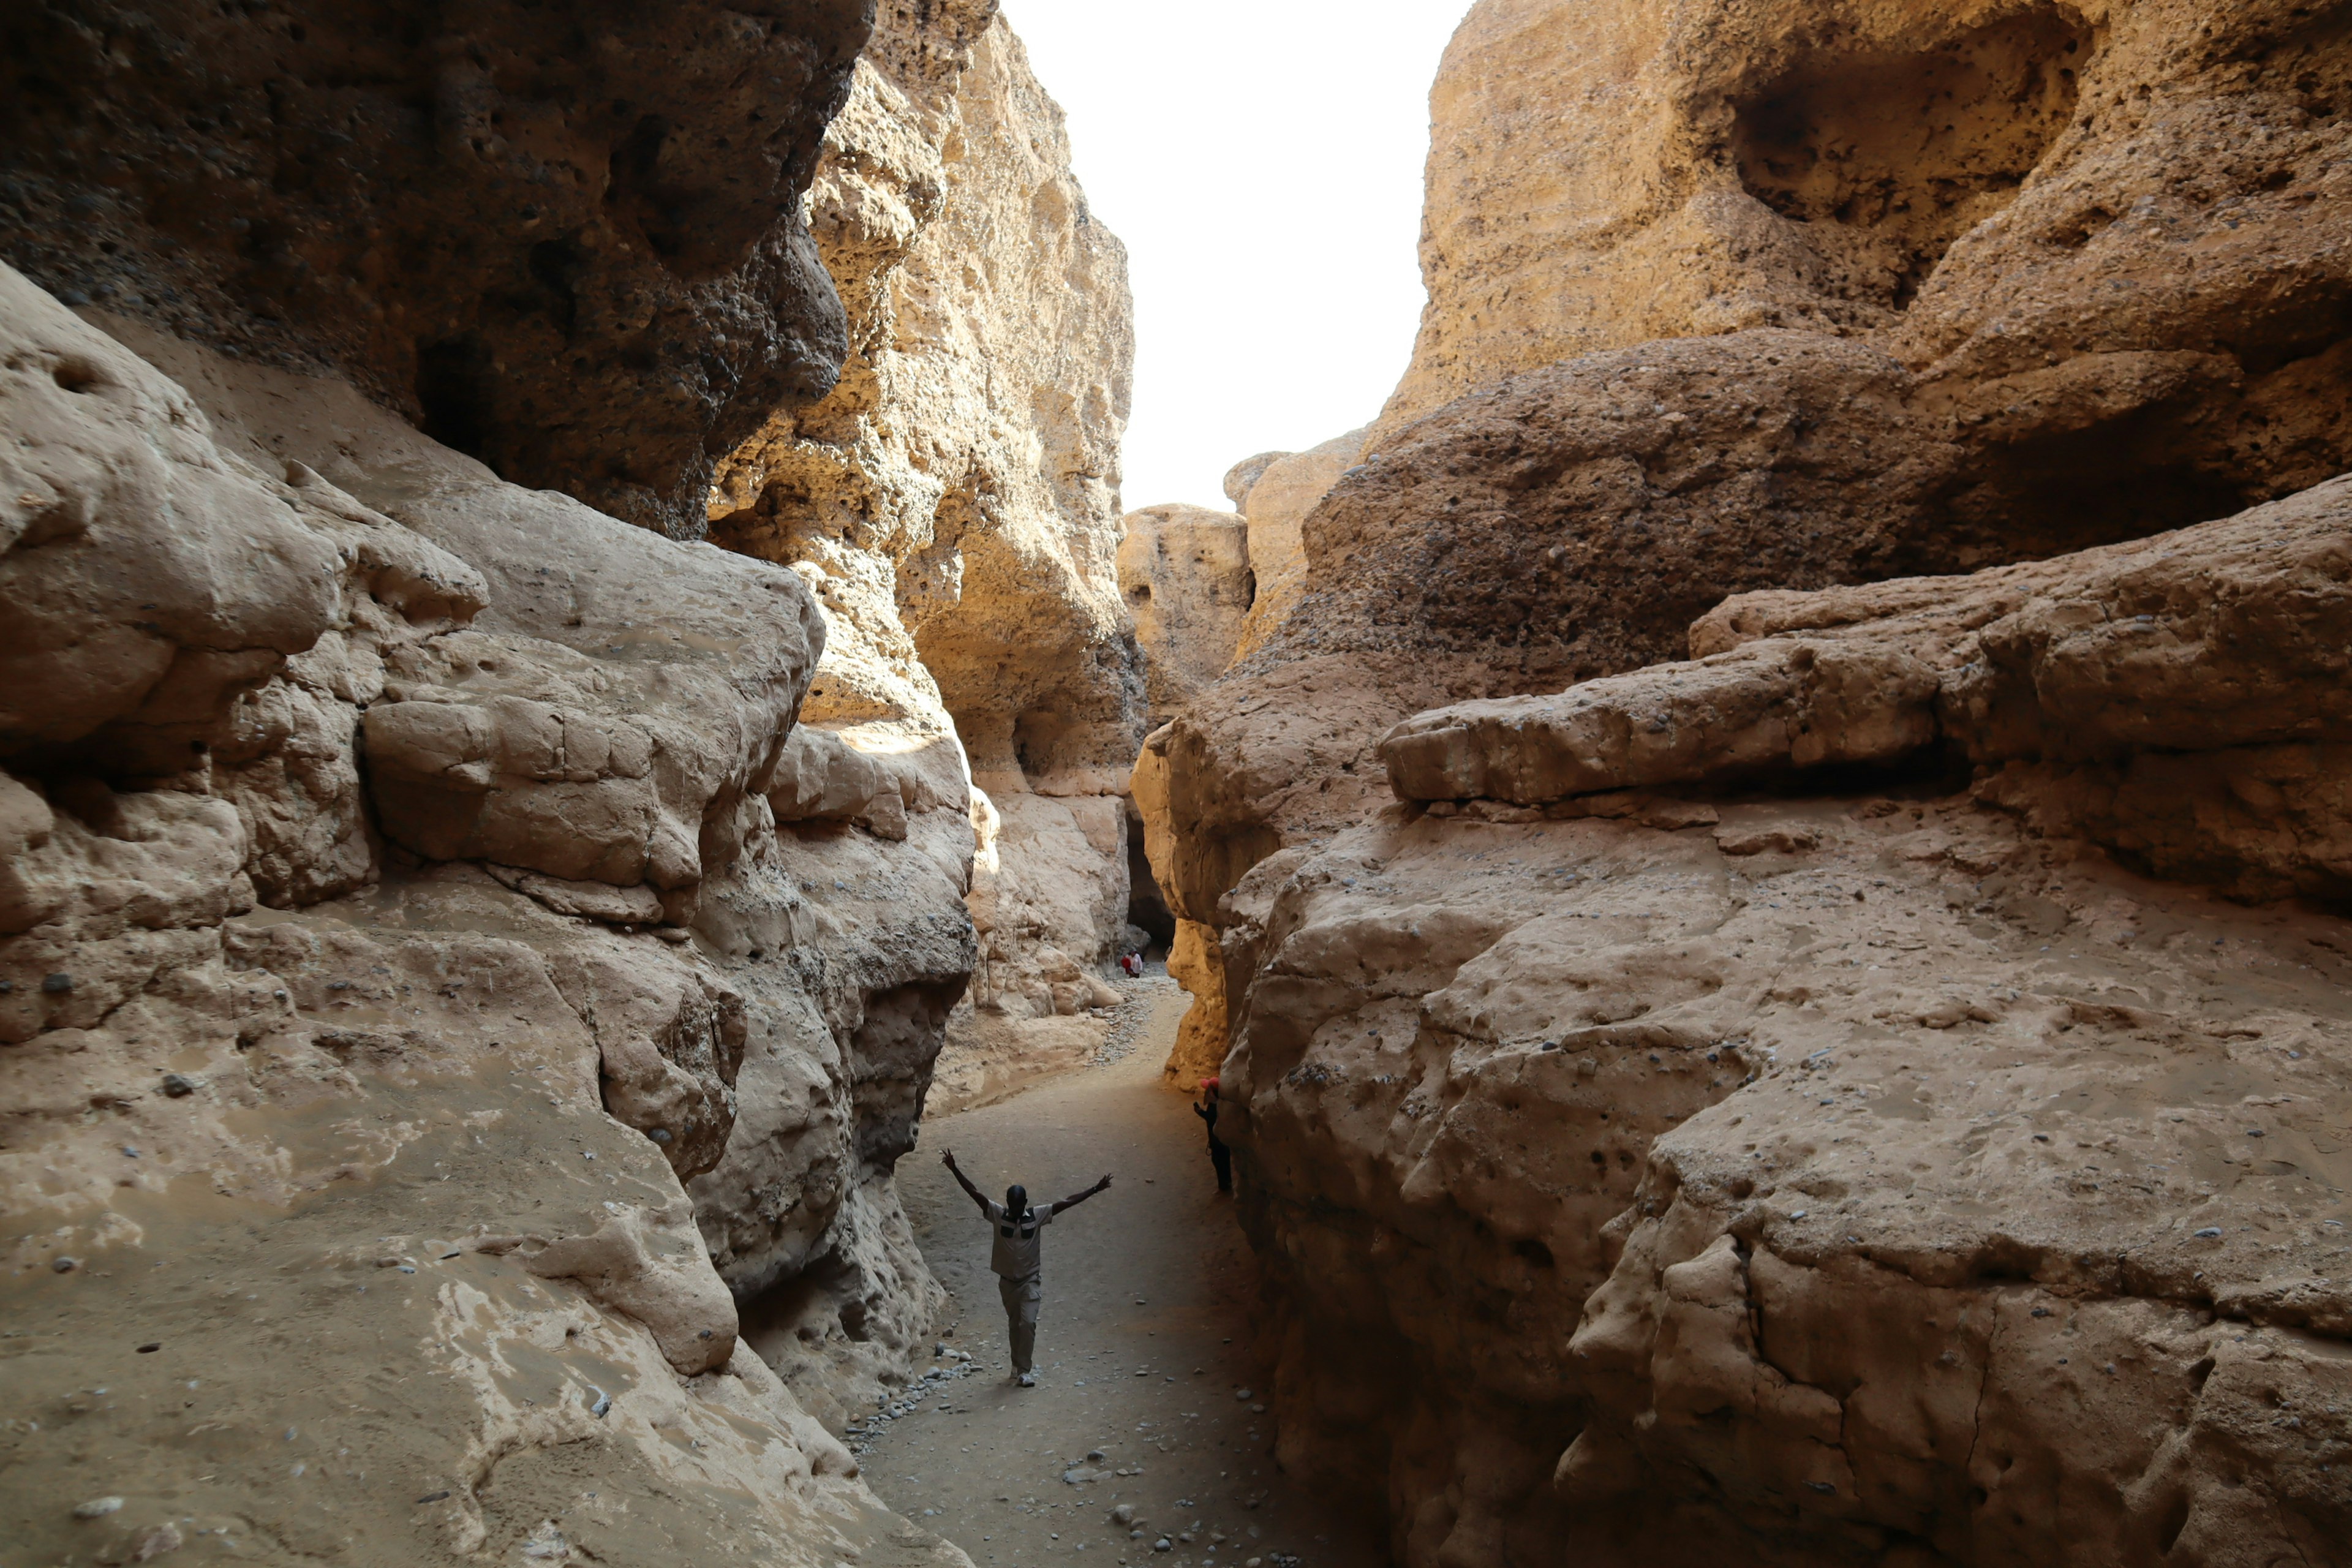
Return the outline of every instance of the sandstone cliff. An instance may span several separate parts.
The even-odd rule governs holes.
[[[984,0],[966,4],[887,6],[817,169],[810,206],[818,244],[848,303],[850,353],[838,384],[821,403],[782,412],[721,463],[710,506],[713,538],[731,549],[792,565],[815,590],[834,637],[803,716],[894,752],[943,755],[942,773],[970,770],[982,846],[970,907],[982,936],[971,1005],[956,1016],[960,1056],[1066,1055],[1068,1029],[1028,1024],[1081,1014],[1110,994],[1095,976],[1126,937],[1129,897],[1124,775],[1145,717],[1141,664],[1118,588],[1118,447],[1129,404],[1132,331],[1123,248],[1089,214],[1074,176],[1059,110],[1034,79],[1020,43]]]
[[[1246,459],[1227,473],[1224,488],[1247,521],[1249,563],[1255,582],[1253,601],[1235,648],[1235,657],[1245,657],[1265,647],[1302,596],[1306,586],[1306,563],[1301,531],[1306,518],[1363,454],[1366,430],[1359,428],[1299,453],[1269,452]]]
[[[1122,258],[1069,184],[1058,121],[988,4],[871,7],[543,15],[499,5],[434,25],[299,6],[11,15],[0,237],[35,278],[0,270],[0,1184],[11,1335],[8,1536],[51,1556],[144,1561],[209,1535],[261,1558],[961,1562],[876,1501],[829,1427],[923,1356],[940,1303],[891,1185],[980,952],[971,917],[1037,892],[999,986],[1050,1014],[1100,1000],[1086,983],[1125,922],[1122,804],[1103,778],[1139,733],[1140,681],[1111,570],[1128,348]],[[1070,792],[997,811],[972,785],[959,724],[982,765]]]
[[[940,1022],[971,963],[960,900],[971,839],[961,798],[929,798],[913,774],[810,793],[845,762],[790,729],[824,637],[814,602],[793,574],[627,526],[557,494],[512,488],[336,383],[251,366],[112,317],[113,342],[11,273],[3,275],[11,526],[0,585],[6,605],[7,912],[0,949],[12,1321],[54,1325],[14,1350],[12,1538],[128,1557],[201,1529],[272,1555],[343,1552],[390,1562],[524,1548],[719,1557],[755,1536],[809,1562],[887,1530],[848,1457],[743,1341],[740,1322],[801,1279],[783,1363],[818,1413],[902,1367],[933,1300],[887,1176],[910,1141]],[[584,1519],[571,1508],[584,1464],[611,1508]],[[88,1524],[69,1510],[101,1492],[125,1500]]]
[[[1285,1464],[1386,1504],[1400,1562],[2239,1563],[2334,1559],[2346,1532],[2344,1144],[2347,713],[2344,373],[2341,97],[2352,63],[2341,19],[2283,6],[1637,7],[1486,0],[1466,20],[1438,82],[1424,262],[1432,297],[1414,364],[1358,460],[1305,517],[1303,589],[1276,628],[1145,747],[1133,784],[1194,1003],[1171,1071],[1223,1070],[1252,1238],[1266,1266]]]
[[[1153,728],[1165,721],[1231,664],[1256,594],[1248,523],[1240,516],[1173,502],[1129,513],[1117,559],[1120,583],[1145,659],[1147,693]]]

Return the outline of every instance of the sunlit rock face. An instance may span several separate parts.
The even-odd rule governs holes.
[[[1120,586],[1145,657],[1150,712],[1162,722],[1230,665],[1254,603],[1255,584],[1248,523],[1242,516],[1181,504],[1162,504],[1129,513],[1125,519],[1118,559]]]
[[[713,538],[731,550],[791,565],[814,589],[832,636],[802,718],[865,748],[922,760],[944,789],[971,788],[979,854],[970,905],[982,946],[969,1003],[954,1015],[960,1049],[991,1058],[1059,1053],[1073,1020],[1112,996],[1100,971],[1130,939],[1125,775],[1145,726],[1144,668],[1116,575],[1119,525],[1118,448],[1129,405],[1133,330],[1123,247],[1092,215],[1072,174],[1060,111],[1030,72],[1024,49],[990,4],[886,5],[819,163],[810,203],[814,233],[848,307],[851,349],[838,385],[821,403],[781,412],[722,463],[709,505]]]
[[[1432,297],[1413,364],[1381,421],[1301,523],[1302,586],[1264,641],[1147,742],[1133,785],[1193,1003],[1171,1070],[1222,1073],[1252,1237],[1269,1270],[1285,1464],[1385,1504],[1401,1562],[2258,1563],[2331,1552],[2345,1529],[2345,1190],[2347,751],[2343,387],[2342,29],[2282,7],[1615,8],[1488,1],[1465,20],[1439,78],[1423,260]],[[1237,500],[1273,472],[1273,453],[1235,469]]]

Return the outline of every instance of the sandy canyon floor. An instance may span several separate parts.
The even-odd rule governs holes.
[[[1352,1568],[1385,1560],[1381,1521],[1326,1507],[1286,1482],[1270,1458],[1275,1428],[1247,1322],[1255,1273],[1229,1200],[1217,1195],[1198,1121],[1160,1073],[1187,998],[1168,985],[1139,1000],[1147,1016],[1126,1056],[1050,1080],[1008,1100],[925,1122],[920,1148],[899,1167],[901,1187],[928,1262],[955,1298],[937,1368],[971,1367],[895,1405],[907,1415],[872,1422],[859,1446],[866,1480],[895,1509],[956,1542],[982,1568],[1160,1563],[1171,1568]],[[1023,1180],[1038,1199],[1067,1194],[1108,1171],[1116,1184],[1047,1230],[1034,1389],[1010,1385],[1003,1320],[988,1263],[988,1231],[940,1162],[949,1148],[985,1191]],[[1132,1507],[1132,1523],[1112,1521],[1121,1506]]]

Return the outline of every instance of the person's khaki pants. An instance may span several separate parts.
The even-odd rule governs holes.
[[[1021,1279],[999,1277],[1000,1295],[1006,1312],[1013,1369],[1016,1373],[1031,1371],[1042,1293],[1041,1278],[1034,1274]]]

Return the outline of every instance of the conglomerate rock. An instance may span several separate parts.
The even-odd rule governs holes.
[[[298,3],[258,6],[38,0],[0,18],[0,254],[69,302],[120,310],[252,359],[338,370],[435,436],[521,485],[562,489],[606,511],[683,537],[698,537],[714,459],[782,404],[824,395],[842,361],[843,313],[800,213],[801,197],[872,18],[859,0],[748,9],[698,1],[650,8],[604,1],[555,10],[502,0],[455,9]]]
[[[1386,1506],[1400,1563],[2237,1563],[2335,1560],[2352,1521],[2347,1149],[2346,893],[2352,859],[2352,514],[2347,514],[2344,121],[2352,41],[2340,16],[2283,5],[1640,6],[1483,0],[1440,73],[1423,259],[1432,295],[1413,366],[1358,458],[1304,519],[1302,590],[1277,626],[1146,744],[1133,780],[1155,873],[1181,924],[1171,969],[1195,994],[1170,1070],[1222,1074],[1246,1224],[1265,1267],[1284,1464]],[[1241,498],[1273,470],[1273,455],[1235,470]]]
[[[1123,247],[1092,215],[1072,174],[1060,111],[1033,77],[1021,44],[986,0],[886,5],[818,167],[810,202],[814,235],[849,308],[851,353],[833,394],[810,407],[782,410],[722,462],[709,504],[713,538],[732,550],[791,565],[815,591],[831,638],[803,716],[899,756],[937,756],[940,773],[976,784],[974,826],[982,840],[971,901],[982,948],[969,1005],[954,1016],[958,1049],[1019,1052],[1023,1025],[1082,1014],[1110,993],[1095,975],[1128,938],[1125,774],[1144,728],[1143,666],[1118,586],[1118,444],[1126,419],[1133,336]]]
[[[905,1371],[939,1304],[892,1190],[951,1005],[971,968],[968,802],[922,773],[793,728],[824,628],[794,573],[625,525],[556,493],[512,488],[336,382],[245,364],[118,316],[86,324],[14,272],[0,271],[0,417],[8,443],[0,859],[0,1197],[6,1247],[10,1357],[9,1537],[36,1549],[133,1560],[168,1529],[215,1531],[267,1560],[443,1561],[528,1548],[717,1562],[754,1541],[782,1561],[825,1563],[896,1539],[909,1558],[962,1559],[886,1515],[820,1421]],[[125,1500],[97,1524],[71,1510],[100,1491]],[[607,1508],[580,1511],[583,1468]]]

